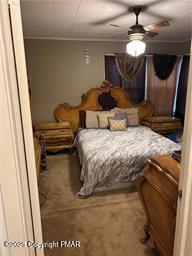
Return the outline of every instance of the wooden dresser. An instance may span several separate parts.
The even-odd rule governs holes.
[[[146,170],[144,174],[139,178],[138,187],[138,193],[146,215],[147,221],[144,229],[146,236],[141,242],[147,242],[150,237],[151,237],[160,253],[161,256],[173,256],[174,239],[176,218],[176,213],[178,193],[178,188],[180,169],[180,164],[170,156],[156,156],[148,160],[148,165]]]
[[[149,127],[154,131],[161,134],[168,134],[177,131],[177,130],[182,128],[182,126],[179,118],[177,118],[169,116],[154,116],[150,117],[146,117],[143,122],[143,125],[145,125]]]

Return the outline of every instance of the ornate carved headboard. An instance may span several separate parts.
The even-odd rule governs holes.
[[[79,110],[109,110],[115,107],[124,108],[139,108],[139,118],[140,122],[146,117],[152,115],[154,111],[154,105],[148,101],[144,101],[139,104],[137,104],[131,101],[130,96],[125,90],[119,87],[112,87],[108,82],[104,82],[100,87],[90,89],[87,93],[82,96],[82,103],[78,106],[71,106],[67,103],[59,104],[54,111],[54,114],[57,121],[69,121],[72,127],[73,132],[77,131],[79,127]]]

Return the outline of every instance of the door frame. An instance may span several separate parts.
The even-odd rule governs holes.
[[[11,241],[25,242],[30,241],[38,243],[43,243],[42,234],[40,211],[34,150],[33,138],[27,78],[22,28],[20,8],[20,0],[2,0],[0,3],[0,73],[2,74],[1,87],[4,97],[2,102],[7,102],[7,104],[2,104],[1,113],[5,121],[1,120],[1,141],[2,143],[0,149],[2,158],[0,172],[0,195],[1,199],[0,210],[4,217],[2,220],[4,229],[4,237]],[[1,243],[0,251],[5,251],[6,255],[13,256],[18,256],[22,255],[31,256],[44,256],[44,249],[37,249],[33,246],[29,247],[17,247],[5,248]],[[6,126],[8,133],[6,135]],[[7,140],[10,143],[6,144]]]
[[[35,161],[32,128],[31,113],[29,95],[28,82],[27,75],[25,54],[24,45],[24,40],[23,36],[21,15],[20,4],[20,0],[10,0],[9,3],[12,32],[13,43],[17,76],[20,105],[22,121],[24,141],[25,148],[26,154],[26,161],[28,172],[29,186],[31,202],[32,214],[32,219],[34,227],[34,237],[35,241],[42,242],[42,233],[40,213],[39,202],[39,195],[37,181],[36,165]],[[38,250],[38,256],[42,256],[43,251],[42,249]]]
[[[182,200],[178,199],[177,212],[176,227],[174,249],[174,256],[192,255],[192,246],[191,242],[192,238],[192,207],[192,59],[190,58],[189,74],[188,83],[187,98],[186,103],[184,132],[183,139],[182,147],[181,170],[179,188],[182,192]],[[192,41],[191,43],[190,56],[192,56]]]

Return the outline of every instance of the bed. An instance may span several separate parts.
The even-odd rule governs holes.
[[[76,139],[76,145],[78,150],[80,162],[82,167],[80,180],[83,181],[83,186],[77,195],[78,197],[87,196],[93,193],[95,187],[110,186],[118,182],[132,182],[136,181],[138,176],[145,167],[148,158],[154,155],[162,155],[169,154],[176,150],[180,149],[179,145],[164,137],[154,132],[150,128],[144,126],[130,127],[125,131],[110,132],[108,129],[81,129],[78,133]]]
[[[169,154],[176,150],[180,149],[179,145],[164,137],[154,132],[148,127],[141,125],[144,118],[148,116],[152,115],[154,109],[152,103],[145,101],[140,104],[136,104],[131,101],[130,96],[122,88],[116,87],[115,88],[108,84],[103,84],[101,87],[92,89],[82,97],[82,103],[76,107],[72,107],[67,104],[62,104],[57,107],[55,111],[55,115],[58,121],[68,121],[71,123],[74,133],[76,133],[75,146],[77,147],[79,159],[82,167],[80,179],[83,183],[82,187],[77,194],[78,199],[79,198],[90,195],[94,192],[96,188],[106,187],[110,187],[118,183],[130,184],[135,183],[139,174],[143,171],[149,157],[156,155],[162,155]],[[85,129],[81,123],[79,112],[82,110],[109,110],[115,107],[126,108],[138,108],[139,121],[140,125],[133,127],[129,127],[124,131],[118,131],[112,132],[108,129]]]

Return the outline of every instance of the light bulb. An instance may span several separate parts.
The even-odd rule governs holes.
[[[134,40],[130,42],[126,45],[126,47],[127,53],[135,57],[136,57],[144,53],[146,48],[146,44],[142,41],[138,40]]]

